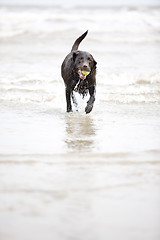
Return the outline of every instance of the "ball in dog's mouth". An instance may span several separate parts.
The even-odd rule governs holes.
[[[78,73],[80,78],[84,80],[85,78],[86,80],[87,74],[88,76],[90,72],[88,71],[86,71],[82,70],[82,72],[79,68]]]

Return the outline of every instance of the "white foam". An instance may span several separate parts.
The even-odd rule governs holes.
[[[160,37],[158,33],[160,26],[160,18],[159,9],[150,8],[144,9],[140,9],[130,10],[125,8],[121,8],[118,10],[115,8],[84,8],[69,8],[66,12],[66,8],[47,7],[41,8],[27,7],[23,8],[23,7],[17,9],[15,8],[0,8],[1,35],[0,33],[0,38],[16,36],[20,35],[37,34],[45,36],[45,35],[57,33],[63,31],[71,31],[74,29],[85,30],[83,28],[92,30],[95,34],[94,38],[96,39],[97,34],[102,34],[102,41],[104,40],[103,35],[105,36],[105,41],[115,41],[119,42],[124,41],[144,42],[153,41],[160,41]]]

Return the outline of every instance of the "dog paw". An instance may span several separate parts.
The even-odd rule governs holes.
[[[86,108],[85,109],[86,114],[90,113],[91,112],[93,108],[93,104],[87,104]]]
[[[69,112],[73,112],[72,109],[67,109],[68,114]]]

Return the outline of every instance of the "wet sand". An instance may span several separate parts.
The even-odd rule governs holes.
[[[159,141],[159,136],[157,132],[157,124],[153,115],[149,117],[143,105],[143,115],[146,120],[142,119],[140,106],[139,112],[135,113],[135,105],[130,109],[124,107],[108,106],[106,112],[102,113],[95,107],[95,113],[86,116],[83,112],[67,114],[62,112],[56,113],[49,109],[45,112],[38,112],[34,113],[27,110],[19,112],[11,110],[2,115],[5,119],[5,125],[2,118],[1,141],[0,169],[1,183],[1,214],[0,221],[1,229],[0,234],[2,239],[53,239],[108,239],[159,239],[159,222],[160,218],[159,205],[160,198],[159,189],[160,176],[159,171],[159,151],[154,150],[157,138],[157,148]],[[126,120],[124,117],[126,110],[127,114]],[[154,143],[151,137],[154,136]],[[149,146],[146,152],[146,145]]]
[[[159,90],[160,84],[159,61],[159,8],[97,8],[89,9],[69,8],[67,12],[65,8],[13,7],[2,7],[0,11],[1,30],[0,41],[1,45],[0,100],[0,239],[5,240],[44,240],[104,240],[108,239],[115,240],[160,240],[159,226],[160,218],[160,189],[160,98]],[[81,34],[85,28],[90,29],[89,34],[82,44],[82,50],[91,51],[98,63],[97,82],[97,91],[95,105],[91,114],[86,115],[84,111],[88,99],[77,96],[79,104],[79,112],[66,113],[65,92],[64,84],[60,75],[60,66],[64,58],[70,49],[75,38]]]

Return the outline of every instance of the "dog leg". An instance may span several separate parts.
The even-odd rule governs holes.
[[[89,88],[89,91],[90,97],[87,103],[87,105],[85,109],[86,114],[90,113],[92,111],[94,102],[95,100],[96,88],[97,87],[93,86]]]
[[[72,100],[74,105],[76,109],[77,112],[78,110],[78,103],[76,98],[72,90]]]
[[[66,96],[67,108],[67,112],[72,112],[71,98],[71,90],[66,88]]]

